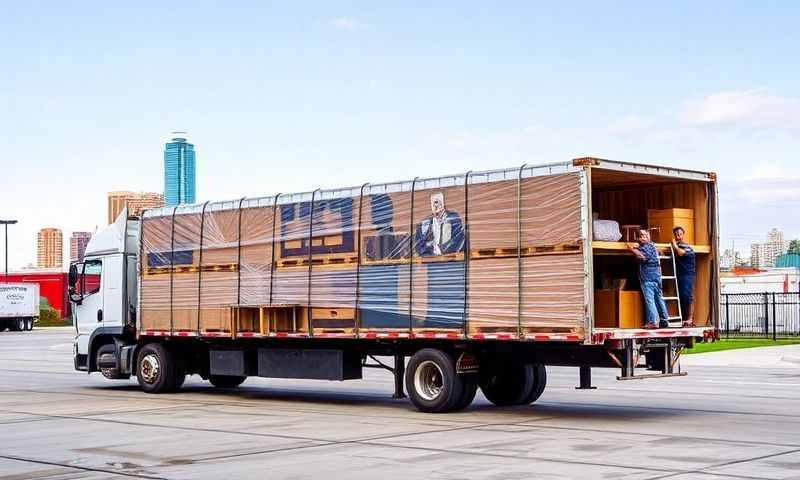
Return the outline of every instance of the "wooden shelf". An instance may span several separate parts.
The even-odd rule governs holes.
[[[594,250],[619,251],[627,251],[629,242],[592,241],[592,247]],[[692,247],[697,254],[706,254],[711,252],[711,248],[710,245],[692,245]],[[666,243],[656,243],[656,247],[663,249],[669,248],[670,244]]]

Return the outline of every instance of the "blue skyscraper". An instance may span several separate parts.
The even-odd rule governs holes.
[[[186,132],[173,132],[173,135],[178,135],[166,144],[164,154],[164,199],[166,205],[176,205],[186,203],[192,203],[196,202],[195,189],[195,156],[194,145],[187,142],[183,136]]]

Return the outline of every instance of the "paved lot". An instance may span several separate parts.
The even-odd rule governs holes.
[[[250,379],[238,390],[218,391],[196,377],[190,378],[181,393],[155,396],[142,394],[132,381],[114,382],[72,371],[70,329],[44,329],[21,333],[0,332],[0,479],[144,478],[387,479],[425,479],[620,478],[633,479],[800,478],[800,365],[788,362],[780,368],[755,368],[748,366],[746,350],[736,366],[716,366],[697,357],[688,377],[616,383],[612,370],[598,370],[594,377],[599,390],[576,392],[577,369],[550,368],[548,388],[538,403],[530,407],[495,408],[479,395],[474,405],[462,413],[442,415],[419,414],[405,400],[391,400],[392,380],[388,374],[368,370],[366,380],[341,383]],[[800,359],[800,348],[785,347],[785,356]]]

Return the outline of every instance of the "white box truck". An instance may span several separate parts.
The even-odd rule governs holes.
[[[38,320],[40,311],[39,285],[34,283],[0,283],[0,331],[4,331],[8,329],[11,331],[29,331],[33,329],[34,323]]]

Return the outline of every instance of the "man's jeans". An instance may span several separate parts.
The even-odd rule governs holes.
[[[667,321],[669,317],[662,293],[662,287],[661,282],[651,281],[643,281],[641,285],[645,309],[646,322],[658,326],[660,319]]]

